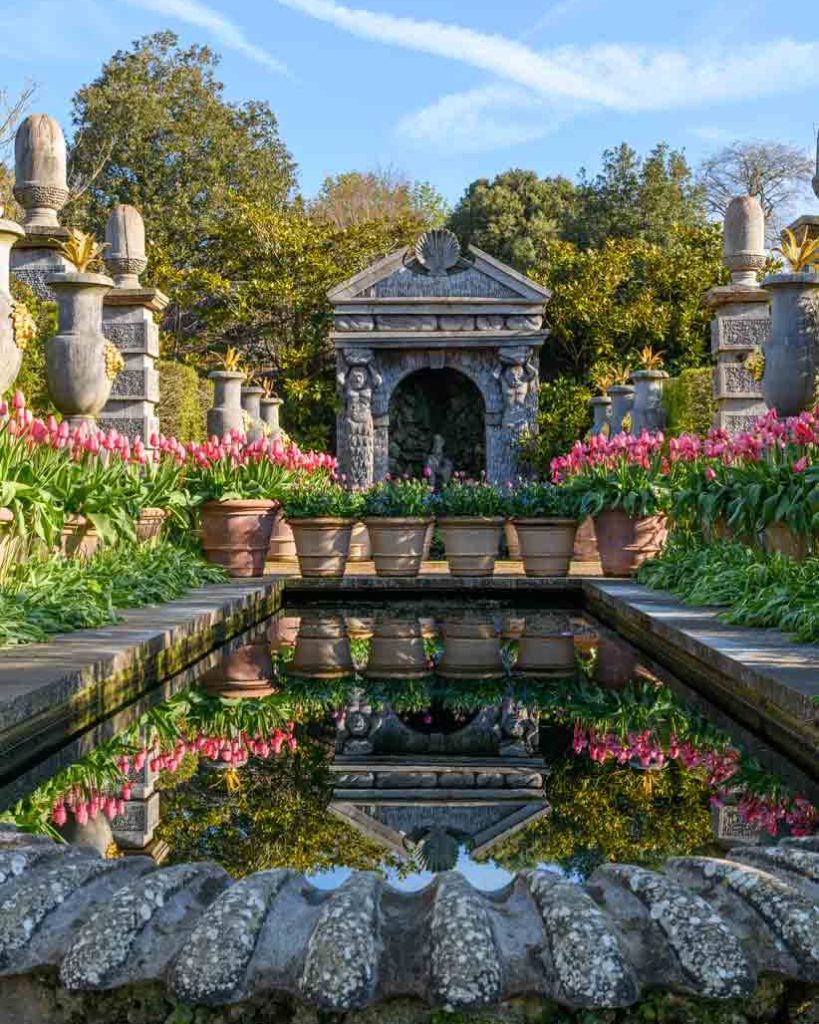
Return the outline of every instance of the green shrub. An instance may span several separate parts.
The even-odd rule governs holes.
[[[712,428],[715,410],[715,404],[713,396],[712,371],[710,367],[683,370],[678,377],[668,380],[664,388],[663,403],[667,416],[667,431],[671,434],[690,433],[705,434]]]
[[[201,381],[195,369],[185,364],[169,360],[160,360],[157,364],[160,382],[160,397],[158,411],[161,432],[167,436],[173,436],[182,442],[204,440],[206,436],[206,413],[212,401],[213,387],[210,381]]]
[[[25,394],[28,408],[36,415],[45,416],[56,412],[48,393],[46,377],[44,342],[57,332],[57,308],[56,303],[39,298],[30,286],[12,276],[11,283],[11,294],[14,299],[25,304],[37,324],[37,336],[25,349],[21,369],[12,389],[19,389]]]
[[[588,387],[569,377],[559,377],[552,381],[543,382],[539,388],[538,434],[523,440],[520,453],[522,463],[527,469],[547,478],[551,460],[569,450],[576,441],[584,436],[592,425],[592,415],[589,402],[593,394]]]

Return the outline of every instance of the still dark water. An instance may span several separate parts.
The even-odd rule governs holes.
[[[544,867],[581,879],[606,860],[655,865],[668,856],[721,851],[729,842],[816,831],[815,792],[797,770],[582,612],[490,602],[321,603],[290,608],[220,654],[197,678],[179,680],[32,769],[6,789],[6,814],[25,828],[94,843],[105,852],[146,851],[168,863],[215,860],[235,876],[276,867],[297,868],[319,887],[336,887],[353,870],[376,870],[405,891],[424,887],[435,872],[458,868],[477,886],[490,890],[503,886],[517,869]]]

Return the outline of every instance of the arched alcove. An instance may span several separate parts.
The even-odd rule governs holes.
[[[444,455],[451,460],[455,471],[475,477],[486,470],[486,443],[485,402],[478,387],[465,375],[451,368],[439,369],[422,369],[409,374],[394,388],[389,404],[389,472],[394,475],[421,476],[426,459],[432,450],[435,434],[444,439]]]

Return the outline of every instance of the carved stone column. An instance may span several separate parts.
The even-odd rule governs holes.
[[[105,429],[115,428],[124,435],[140,437],[146,445],[150,445],[151,437],[159,432],[160,426],[156,411],[159,400],[159,375],[154,364],[159,355],[159,329],[153,317],[167,306],[168,298],[157,289],[142,286],[138,278],[147,265],[144,227],[141,215],[134,207],[120,204],[112,210],[107,222],[105,264],[116,285],[106,296],[103,309],[103,330],[108,340],[117,345],[125,362],[125,367],[115,380],[111,396],[99,420]]]
[[[757,284],[757,274],[765,264],[764,219],[761,207],[755,197],[743,196],[732,200],[726,213],[724,231],[724,262],[731,272],[732,284],[713,288],[706,294],[704,302],[715,311],[712,323],[712,350],[717,360],[713,370],[714,392],[716,403],[715,426],[734,434],[746,429],[758,416],[765,413],[761,383],[756,381],[745,364],[749,356],[763,349],[768,337],[770,325],[767,293]]]
[[[57,249],[58,244],[69,237],[68,231],[59,224],[58,214],[69,198],[66,177],[66,144],[61,128],[55,120],[44,114],[34,114],[26,118],[18,128],[15,140],[15,183],[13,191],[15,198],[24,210],[23,225],[25,236],[16,242],[11,255],[11,275],[29,285],[41,298],[54,299],[46,283],[46,278],[70,269]]]
[[[498,351],[498,364],[494,372],[501,394],[501,413],[499,437],[494,436],[494,423],[489,422],[491,415],[487,409],[487,476],[492,483],[505,483],[515,478],[519,471],[519,450],[523,439],[537,431],[539,372],[534,351],[530,346],[502,347]]]
[[[368,487],[374,481],[374,448],[373,394],[381,384],[382,379],[375,365],[375,352],[370,348],[347,348],[339,351],[337,377],[340,396],[344,404],[339,420],[339,432],[338,445],[340,470],[352,487]]]

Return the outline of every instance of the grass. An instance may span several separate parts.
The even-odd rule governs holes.
[[[151,546],[122,545],[102,550],[86,561],[55,556],[42,560],[32,559],[11,569],[0,587],[0,648],[46,641],[50,635],[85,628],[101,627],[118,621],[118,610],[165,603],[207,583],[221,582],[226,578],[222,570],[205,563],[200,555],[192,549],[164,542]]]

